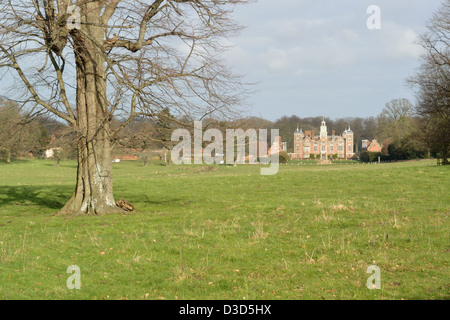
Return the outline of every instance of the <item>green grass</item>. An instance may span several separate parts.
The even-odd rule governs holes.
[[[276,176],[260,176],[258,166],[164,166],[155,163],[144,167],[138,162],[124,162],[114,165],[115,200],[125,199],[133,203],[138,211],[130,215],[67,217],[54,215],[73,192],[77,164],[63,161],[58,168],[52,162],[40,160],[8,164],[0,163],[0,299],[450,299],[449,253],[450,167],[436,166],[435,160],[387,164],[364,164],[306,165],[294,163],[282,166]],[[381,269],[381,290],[367,290],[367,267],[374,264]],[[68,290],[66,284],[69,275],[65,271],[72,264],[81,268],[81,290]]]

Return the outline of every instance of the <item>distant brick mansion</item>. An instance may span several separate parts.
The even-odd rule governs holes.
[[[294,133],[294,153],[290,154],[292,159],[308,159],[312,157],[323,159],[327,159],[331,157],[336,157],[339,159],[351,159],[354,155],[354,151],[353,147],[354,143],[354,135],[349,126],[341,135],[336,135],[334,129],[331,135],[328,135],[327,127],[325,120],[323,120],[320,127],[320,134],[317,136],[314,135],[314,131],[306,131],[303,133],[302,129],[297,128],[297,129]]]

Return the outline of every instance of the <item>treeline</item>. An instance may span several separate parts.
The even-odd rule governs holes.
[[[406,99],[396,99],[389,102],[378,116],[365,118],[353,117],[335,119],[325,118],[329,133],[334,131],[337,136],[350,127],[354,133],[354,151],[365,161],[372,161],[379,156],[384,160],[404,160],[437,156],[425,142],[422,138],[420,126],[421,120],[414,112],[414,106]],[[75,159],[77,154],[76,135],[69,126],[53,119],[40,115],[34,117],[22,112],[16,104],[5,100],[0,100],[0,156],[8,162],[13,158],[29,156],[43,157],[46,149],[54,149],[53,155],[56,160],[65,159]],[[192,131],[193,121],[186,117],[176,117],[170,114],[170,110],[166,109],[149,117],[139,117],[128,123],[116,119],[112,121],[112,130],[125,126],[117,135],[111,136],[112,150],[113,154],[133,154],[145,160],[150,151],[156,149],[171,149],[175,142],[171,142],[171,133],[178,128],[186,128]],[[203,129],[216,128],[222,131],[225,138],[225,131],[230,128],[255,129],[278,129],[283,142],[287,142],[288,152],[293,152],[294,142],[294,131],[300,126],[304,131],[312,130],[319,135],[319,127],[323,117],[301,117],[294,115],[282,117],[275,121],[254,117],[223,121],[208,119],[203,120]],[[382,153],[378,155],[360,154],[362,139],[377,140],[383,146]]]

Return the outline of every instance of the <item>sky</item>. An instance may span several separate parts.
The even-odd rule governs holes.
[[[229,40],[233,46],[227,54],[228,62],[235,72],[245,75],[243,81],[255,83],[251,88],[254,92],[249,97],[248,102],[251,106],[249,114],[273,121],[283,116],[296,115],[300,117],[323,116],[334,119],[344,117],[368,117],[380,114],[386,103],[396,98],[406,98],[415,103],[414,94],[405,81],[419,67],[422,48],[417,43],[419,36],[425,32],[427,23],[441,4],[439,0],[260,0],[255,3],[238,7],[234,13],[234,19],[246,27],[239,35]],[[369,29],[366,22],[374,14],[366,12],[371,4],[380,7],[380,29]]]

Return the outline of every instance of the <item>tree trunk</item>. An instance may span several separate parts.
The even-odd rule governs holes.
[[[6,163],[10,163],[11,161],[11,152],[8,150],[6,153]]]
[[[113,194],[112,163],[110,153],[110,148],[106,129],[100,129],[94,140],[89,140],[84,137],[78,137],[78,158],[77,181],[75,191],[71,198],[60,212],[61,214],[80,215],[86,214],[95,215],[99,215],[115,213],[123,213],[124,211],[116,206]]]
[[[110,151],[110,130],[109,126],[110,118],[106,96],[106,89],[105,62],[102,52],[103,48],[99,46],[104,36],[103,31],[94,24],[85,26],[91,38],[84,37],[80,32],[73,35],[75,48],[75,58],[77,77],[77,92],[76,96],[77,110],[77,122],[76,127],[78,143],[77,142],[78,160],[77,181],[75,191],[72,197],[59,213],[72,215],[93,214],[100,215],[114,213],[123,213],[124,211],[116,205],[113,195],[112,162]],[[86,7],[88,14],[96,15],[96,11]]]

